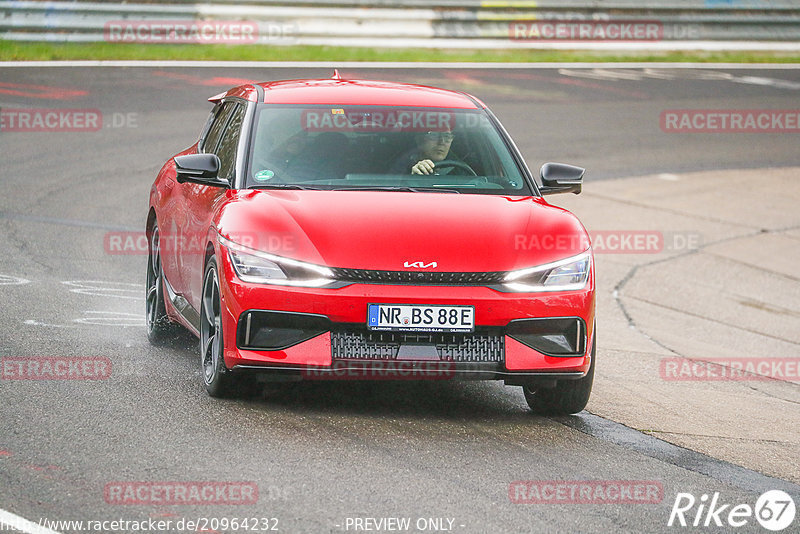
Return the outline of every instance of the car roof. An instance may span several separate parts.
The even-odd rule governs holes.
[[[374,105],[428,107],[466,109],[479,109],[485,106],[477,99],[466,93],[427,86],[383,81],[341,79],[324,79],[286,80],[243,85],[231,89],[225,93],[211,97],[210,101],[215,102],[226,96],[238,96],[251,101],[259,101],[257,85],[263,90],[265,104],[331,105]]]

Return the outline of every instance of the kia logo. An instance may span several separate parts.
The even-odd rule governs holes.
[[[435,262],[425,263],[421,261],[410,262],[406,261],[403,266],[406,268],[418,268],[422,269],[431,268],[437,268],[438,264]]]

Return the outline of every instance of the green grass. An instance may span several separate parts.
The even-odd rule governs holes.
[[[216,45],[168,45],[101,43],[57,43],[0,41],[0,61],[25,60],[210,60],[225,61],[436,61],[465,62],[617,62],[621,61],[666,62],[800,63],[800,53],[729,52],[679,52],[623,54],[596,53],[580,51],[516,50],[462,50],[367,48],[315,46]]]

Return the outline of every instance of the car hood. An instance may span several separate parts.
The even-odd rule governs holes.
[[[568,211],[549,205],[542,198],[470,194],[369,191],[320,191],[241,190],[229,191],[227,201],[220,206],[215,223],[220,234],[233,241],[273,254],[332,267],[400,271],[475,272],[512,270],[550,262],[583,252],[588,246],[588,237],[581,223]]]

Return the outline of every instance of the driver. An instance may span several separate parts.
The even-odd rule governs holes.
[[[408,173],[420,175],[433,175],[436,162],[448,159],[451,145],[454,139],[454,135],[450,129],[439,131],[431,131],[415,135],[415,147],[400,157],[392,168],[392,174],[399,174]],[[440,170],[437,174],[448,174],[454,171],[454,166]]]
[[[305,159],[304,156],[307,150],[309,144],[308,137],[308,132],[304,130],[300,130],[289,137],[279,145],[271,150],[268,156],[270,160],[275,161],[280,170],[288,171],[299,164],[303,163]]]

